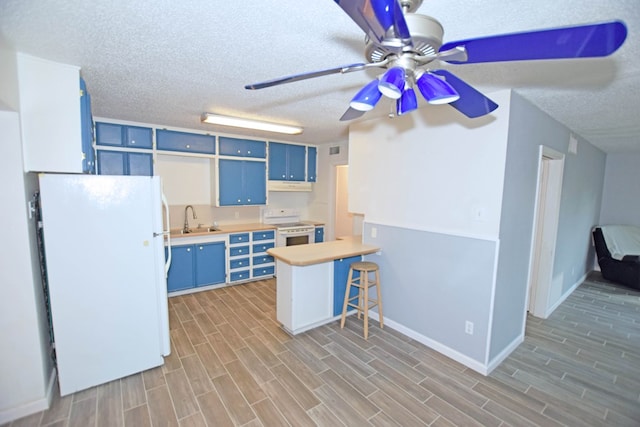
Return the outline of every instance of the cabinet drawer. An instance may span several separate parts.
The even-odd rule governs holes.
[[[269,230],[271,231],[259,231],[253,232],[253,241],[268,240],[270,240],[274,239],[275,234],[274,230]]]
[[[253,276],[255,277],[260,276],[273,275],[275,270],[274,266],[270,266],[268,267],[264,267],[254,268],[253,271]]]
[[[210,154],[215,154],[215,137],[210,135],[186,133],[187,132],[171,131],[162,129],[156,131],[157,147],[158,150],[162,150],[188,152]]]
[[[221,155],[241,157],[262,158],[266,158],[266,142],[253,140],[241,139],[226,137],[219,137],[219,154]]]
[[[253,264],[256,265],[272,263],[274,262],[274,258],[272,256],[268,255],[264,255],[260,256],[254,256],[253,259]]]
[[[231,247],[229,250],[230,256],[231,257],[242,255],[248,255],[249,253],[250,248],[247,244],[246,246]]]
[[[249,240],[249,233],[242,233],[240,234],[231,234],[229,238],[230,245],[231,244],[242,243],[250,241]]]
[[[259,253],[264,252],[269,249],[274,247],[275,246],[274,242],[268,242],[270,243],[265,243],[257,244],[253,245],[253,253]]]
[[[250,260],[249,258],[240,258],[242,259],[238,259],[232,260],[230,262],[230,269],[235,269],[249,266]]]
[[[244,271],[232,272],[230,275],[230,281],[232,281],[245,280],[250,278],[250,271],[248,270],[242,270]]]

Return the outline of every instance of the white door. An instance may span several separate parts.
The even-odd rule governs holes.
[[[546,318],[548,315],[549,299],[552,283],[553,267],[559,215],[564,159],[564,155],[547,147],[541,146],[539,158],[538,185],[534,230],[529,287],[529,303],[528,308],[530,313],[537,317]]]

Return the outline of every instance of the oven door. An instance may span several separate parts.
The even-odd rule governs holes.
[[[301,245],[306,244],[315,243],[315,234],[313,230],[306,232],[295,232],[279,231],[276,241],[276,246],[280,247],[284,246],[288,246]]]

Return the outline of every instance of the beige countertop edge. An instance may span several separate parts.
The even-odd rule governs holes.
[[[322,263],[353,256],[370,254],[380,251],[379,247],[373,246],[351,241],[332,241],[315,244],[271,248],[266,252],[275,258],[293,266],[305,266]]]
[[[275,226],[261,223],[249,223],[245,224],[230,224],[217,226],[221,230],[213,232],[199,231],[196,227],[191,227],[192,233],[182,234],[180,229],[171,229],[170,232],[171,238],[176,238],[197,237],[209,235],[216,235],[241,232],[245,232],[265,230],[275,229]],[[205,230],[207,227],[203,227]]]

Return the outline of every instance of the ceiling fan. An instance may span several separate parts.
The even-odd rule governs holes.
[[[246,89],[259,89],[332,74],[353,72],[373,68],[381,68],[387,71],[363,87],[352,99],[349,107],[340,119],[342,121],[355,119],[374,108],[382,96],[397,100],[395,114],[402,115],[417,109],[416,87],[429,104],[448,104],[469,118],[476,118],[490,113],[498,107],[496,103],[450,72],[444,69],[432,68],[434,63],[441,61],[452,64],[467,64],[489,62],[578,58],[608,56],[617,50],[626,39],[627,31],[625,24],[620,20],[576,26],[563,27],[466,39],[442,44],[443,28],[437,20],[428,16],[414,13],[424,0],[334,0],[365,33],[365,56],[368,62],[345,65],[327,69],[287,76],[245,86]]]

